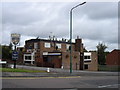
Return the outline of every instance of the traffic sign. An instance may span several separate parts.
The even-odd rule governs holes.
[[[17,51],[13,51],[12,54],[12,60],[17,60],[18,58],[18,52]]]

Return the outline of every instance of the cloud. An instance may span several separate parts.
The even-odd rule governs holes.
[[[82,15],[82,16],[85,15],[90,19],[95,20],[102,20],[114,18],[112,19],[117,18],[119,17],[117,17],[118,15],[118,3],[116,2],[98,2],[100,3],[96,2],[97,3],[93,2],[95,3],[91,2],[86,3],[85,5],[78,7],[75,11],[74,9],[74,13],[77,15],[75,16]]]
[[[84,19],[84,21],[75,20],[77,21],[73,22],[77,25],[72,25],[75,27],[72,29],[76,30],[76,29],[78,30],[74,32],[75,37],[76,36],[79,35],[83,38],[94,40],[99,40],[97,41],[102,40],[107,42],[116,43],[117,43],[118,37],[118,33],[117,35],[118,31],[118,24],[117,20],[118,21],[117,19],[113,20],[110,19],[106,20],[102,20],[95,22],[93,20],[89,19]],[[79,24],[76,24],[77,23]]]
[[[6,3],[2,3],[2,23],[3,29],[2,27],[3,32],[2,32],[4,37],[3,39],[3,43],[9,43],[9,40],[6,38],[10,38],[10,35],[8,34],[15,33],[19,33],[25,38],[21,38],[24,40],[30,38],[39,36],[41,38],[47,38],[50,34],[50,32],[53,32],[57,38],[61,38],[66,37],[64,38],[69,38],[69,15],[70,9],[74,6],[78,4],[77,2],[63,2],[59,3],[53,2],[48,3],[42,2],[39,3],[33,2],[7,2]],[[90,46],[88,46],[90,50],[90,48],[96,48],[96,43],[100,41],[102,41],[111,44],[117,44],[118,36],[118,17],[117,19],[118,14],[117,9],[118,11],[118,7],[117,3],[106,3],[104,2],[102,3],[89,2],[84,5],[77,8],[73,11],[73,34],[74,40],[78,35],[85,40],[89,40],[84,44],[88,45],[91,43],[88,41],[92,41],[94,43]],[[112,45],[114,46],[110,48],[112,48],[116,45]],[[23,40],[22,43],[24,42]]]

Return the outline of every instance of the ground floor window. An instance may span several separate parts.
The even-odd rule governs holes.
[[[85,66],[84,64],[84,69],[88,69],[88,64],[86,64]]]
[[[25,60],[31,60],[31,56],[25,56]]]

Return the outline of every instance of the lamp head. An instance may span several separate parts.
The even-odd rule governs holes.
[[[87,2],[84,2],[79,5],[82,5],[86,3]]]

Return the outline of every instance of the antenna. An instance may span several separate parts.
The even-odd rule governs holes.
[[[38,35],[36,39],[39,39],[39,37]]]
[[[54,40],[55,38],[55,34],[54,36],[53,32],[50,32],[49,38],[50,40]]]
[[[79,36],[77,36],[77,39],[79,39]]]

